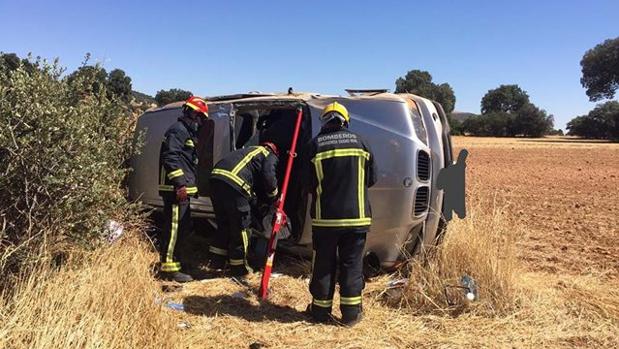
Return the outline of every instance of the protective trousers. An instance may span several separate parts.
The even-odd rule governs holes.
[[[189,200],[181,202],[164,198],[163,219],[164,217],[163,228],[160,237],[160,242],[159,249],[160,253],[161,269],[162,272],[175,272],[181,270],[181,265],[178,256],[177,242],[187,237],[191,229],[191,215],[190,211]]]
[[[209,250],[211,254],[211,260],[223,266],[227,258],[233,274],[242,275],[252,271],[247,261],[247,253],[249,245],[251,218],[251,208],[249,200],[242,194],[234,188],[225,182],[217,179],[211,179],[210,184],[212,191],[211,199],[216,216],[217,228],[217,232]]]
[[[331,313],[336,279],[336,272],[339,265],[340,307],[342,313],[351,316],[357,315],[362,309],[362,291],[365,285],[363,275],[363,253],[367,232],[356,229],[345,229],[319,230],[313,229],[313,248],[314,252],[312,278],[310,285],[310,291],[313,297],[311,310],[314,315],[320,317]]]

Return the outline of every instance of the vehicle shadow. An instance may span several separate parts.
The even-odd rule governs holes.
[[[241,318],[252,322],[259,321],[276,321],[284,323],[289,323],[303,321],[309,321],[310,318],[304,313],[297,310],[291,307],[278,305],[266,302],[256,305],[252,304],[248,299],[236,297],[229,295],[207,296],[197,296],[194,295],[185,297],[183,301],[186,312],[194,315],[207,316],[212,317],[216,315],[220,315],[225,314]]]

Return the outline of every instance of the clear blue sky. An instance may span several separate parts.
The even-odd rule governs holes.
[[[478,112],[481,97],[489,90],[501,84],[517,83],[530,94],[531,101],[555,115],[556,126],[563,128],[573,116],[586,113],[593,107],[580,84],[580,60],[585,51],[606,39],[619,36],[619,0],[564,1],[389,1],[151,1],[20,1],[0,0],[0,51],[14,52],[23,57],[29,52],[48,58],[60,57],[62,65],[73,71],[88,52],[108,69],[121,68],[132,77],[134,89],[153,95],[157,90],[176,87],[188,89],[199,95],[211,95],[250,91],[283,91],[292,85],[296,90],[341,94],[345,88],[394,88],[394,80],[412,69],[428,70],[438,83],[447,82],[454,88],[457,100],[456,110]]]

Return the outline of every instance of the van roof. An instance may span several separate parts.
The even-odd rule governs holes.
[[[252,102],[285,101],[297,100],[305,102],[309,104],[326,105],[329,101],[336,100],[352,100],[356,101],[363,100],[388,101],[404,103],[415,95],[403,93],[391,93],[372,90],[368,90],[369,93],[354,94],[349,96],[334,95],[330,95],[308,92],[280,93],[251,93],[204,97],[207,102],[215,104],[219,103]],[[183,105],[184,101],[179,101],[160,107],[152,108],[148,110],[149,112],[170,109],[179,108]]]

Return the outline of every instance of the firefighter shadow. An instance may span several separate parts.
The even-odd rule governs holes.
[[[309,320],[305,313],[288,306],[283,306],[265,302],[258,305],[252,304],[248,299],[227,295],[219,295],[215,296],[188,296],[183,301],[184,306],[187,313],[195,315],[212,317],[223,315],[228,315],[244,319],[251,322],[270,321],[275,321],[283,323],[290,323]]]

